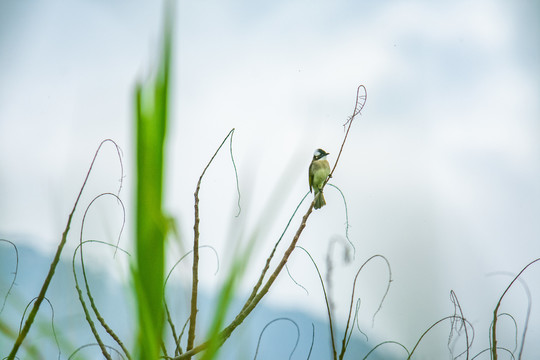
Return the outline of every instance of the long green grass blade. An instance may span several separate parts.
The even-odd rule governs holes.
[[[138,312],[137,344],[135,353],[139,359],[159,359],[164,320],[163,309],[163,289],[165,256],[166,222],[162,207],[165,152],[165,143],[167,126],[172,27],[171,9],[168,8],[165,24],[160,62],[158,70],[154,79],[138,85],[136,91],[136,139],[137,169],[136,202],[136,262],[133,267],[134,282]]]

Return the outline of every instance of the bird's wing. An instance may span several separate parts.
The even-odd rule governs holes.
[[[313,176],[314,176],[312,172],[313,163],[311,163],[308,172],[308,176],[310,192],[312,192],[312,188]]]

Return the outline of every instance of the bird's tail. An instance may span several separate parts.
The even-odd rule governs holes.
[[[314,209],[319,209],[324,206],[326,205],[325,199],[323,195],[322,191],[318,191],[315,195],[315,198]]]

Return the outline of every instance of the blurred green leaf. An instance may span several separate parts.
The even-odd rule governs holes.
[[[136,255],[133,274],[138,314],[138,321],[136,355],[141,359],[159,359],[164,320],[163,311],[164,256],[167,222],[162,208],[165,144],[168,115],[168,105],[172,28],[172,7],[167,5],[160,62],[155,77],[143,83],[138,84],[136,90],[136,144],[137,164],[136,207]]]

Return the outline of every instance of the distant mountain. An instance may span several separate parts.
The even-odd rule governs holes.
[[[269,325],[262,338],[256,359],[304,359],[323,360],[331,359],[330,337],[327,322],[302,312],[278,309],[260,304],[222,347],[219,360],[254,359],[258,340],[263,328],[273,320],[280,319]],[[44,359],[66,359],[79,347],[96,342],[85,319],[75,286],[72,270],[71,258],[61,259],[47,296],[54,310],[54,338],[51,317],[51,308],[47,302],[43,303],[38,314],[38,322],[33,326],[27,341],[38,348]],[[133,325],[132,314],[134,314],[130,288],[116,281],[101,269],[87,269],[87,275],[95,302],[103,317],[126,344],[128,349],[132,348]],[[14,331],[18,330],[25,307],[37,295],[48,270],[53,256],[45,255],[25,246],[18,246],[19,261],[16,282],[0,316],[0,323],[8,324]],[[15,252],[11,246],[0,242],[0,310],[12,279],[15,266]],[[179,333],[188,315],[180,310],[189,308],[184,290],[174,285],[167,290],[168,294],[183,294],[170,305],[171,312],[176,319],[175,329]],[[345,359],[362,359],[374,345],[368,344],[360,336],[352,336]],[[207,324],[212,313],[214,299],[207,293],[199,291],[200,324]],[[101,358],[98,346],[87,346],[71,359],[94,359]],[[13,342],[2,332],[0,327],[0,358],[6,356]],[[105,343],[118,348],[112,339],[106,334],[93,315],[94,321]],[[369,360],[389,359],[388,355],[381,358],[383,351],[379,350],[370,356]],[[233,308],[241,308],[242,297],[234,301]],[[294,353],[290,356],[299,332],[300,336]],[[82,277],[81,268],[77,266],[77,273]],[[60,356],[57,343],[61,345],[62,351]],[[26,358],[21,350],[21,359]],[[182,316],[175,315],[183,312]]]

